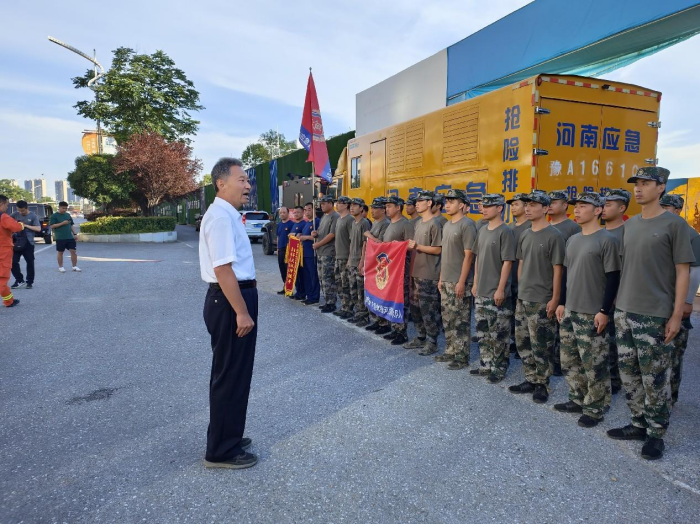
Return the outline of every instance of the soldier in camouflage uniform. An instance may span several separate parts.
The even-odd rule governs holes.
[[[695,262],[686,223],[681,217],[664,211],[659,201],[666,188],[669,170],[658,167],[642,167],[627,181],[634,185],[634,195],[643,212],[625,221],[622,248],[623,263],[621,281],[616,304],[615,320],[620,372],[632,418],[631,425],[608,430],[609,438],[624,440],[644,440],[641,456],[649,461],[663,457],[664,445],[663,438],[669,424],[672,397],[670,379],[674,361],[675,350],[673,342],[681,327],[685,298],[688,292],[689,264]]]
[[[622,246],[622,236],[624,221],[624,215],[628,208],[631,197],[630,191],[622,189],[610,189],[604,196],[604,204],[602,218],[605,222],[605,229],[618,241],[618,246]],[[618,352],[615,337],[615,324],[613,316],[608,323],[607,336],[609,351],[611,386],[612,395],[618,392],[622,389],[622,382],[620,377],[618,361]],[[611,311],[611,315],[615,313]]]
[[[468,366],[470,354],[471,303],[470,288],[466,285],[472,263],[472,248],[476,235],[476,228],[473,220],[464,215],[469,205],[469,199],[465,191],[460,189],[450,189],[445,197],[447,210],[452,218],[442,227],[442,248],[440,266],[440,278],[438,284],[441,302],[441,309],[446,341],[445,354],[434,357],[437,362],[449,362],[448,369],[458,370]]]
[[[405,208],[408,219],[415,229],[417,222],[421,220],[421,217],[416,210],[415,206],[416,202],[415,197],[409,197],[406,201]],[[409,272],[409,305],[415,301],[414,294],[414,289],[415,287],[413,279]],[[409,306],[407,319],[412,322],[412,317],[410,308]],[[413,264],[412,253],[411,255],[409,264],[411,269]]]
[[[689,332],[693,327],[690,318],[693,308],[693,304],[700,282],[700,234],[688,224],[688,231],[693,252],[696,261],[690,264],[689,290],[686,298],[684,312],[680,330],[674,341],[675,350],[671,380],[672,406],[677,402],[682,375],[682,367],[684,354],[687,347]],[[667,211],[675,214],[680,215],[684,207],[684,200],[681,196],[667,194],[662,197],[660,201],[661,206]]]
[[[324,214],[320,222],[318,230],[311,234],[317,241],[312,245],[317,255],[317,269],[319,280],[325,299],[325,304],[318,308],[325,313],[334,312],[336,309],[337,293],[337,282],[335,276],[335,263],[336,259],[335,242],[335,231],[338,219],[340,215],[334,210],[334,201],[331,196],[325,195],[319,203]]]
[[[565,252],[565,243],[562,234],[547,222],[546,214],[551,201],[548,195],[534,191],[523,199],[526,203],[526,216],[531,222],[531,228],[522,233],[518,245],[516,255],[520,261],[519,270],[519,296],[516,308],[516,341],[526,379],[523,383],[509,387],[509,391],[516,393],[532,393],[534,402],[543,403],[548,400],[549,390],[549,379],[552,373],[552,352],[556,329],[556,320],[554,316],[559,300],[562,269]]]
[[[371,209],[373,223],[370,231],[364,233],[365,241],[361,263],[364,268],[365,252],[368,241],[383,242],[384,234],[390,222],[386,217],[385,207],[387,202],[385,197],[377,197],[372,200]],[[389,321],[371,312],[369,314],[371,323],[365,327],[366,330],[373,331],[379,335],[384,335],[391,332],[391,328],[389,325]]]
[[[475,257],[475,275],[472,291],[475,301],[476,330],[480,353],[480,368],[469,371],[471,374],[488,376],[488,380],[492,383],[500,382],[505,376],[508,367],[509,355],[510,324],[513,313],[512,303],[510,299],[511,283],[511,267],[515,257],[515,240],[512,231],[502,220],[502,212],[505,206],[505,198],[499,194],[486,194],[482,202],[482,214],[489,224],[479,231],[473,250]]]
[[[440,273],[440,259],[442,235],[442,230],[432,214],[431,209],[434,197],[433,191],[421,191],[416,200],[416,207],[421,216],[415,227],[414,239],[409,241],[408,248],[414,252],[414,260],[412,268],[412,275],[414,282],[414,300],[411,304],[411,312],[418,336],[403,346],[408,349],[420,349],[420,355],[426,356],[437,352],[437,339],[439,332],[439,321],[440,299],[437,284]]]
[[[574,214],[578,223],[582,228],[582,233],[573,235],[567,243],[564,266],[568,269],[562,279],[562,290],[556,316],[560,324],[561,346],[561,364],[569,389],[569,402],[554,405],[555,410],[570,413],[583,413],[578,422],[581,427],[590,428],[598,424],[609,407],[611,399],[608,353],[609,349],[606,340],[606,329],[619,284],[621,262],[617,240],[600,226],[599,219],[602,213],[603,199],[596,192],[582,192],[569,203],[575,206]]]
[[[505,202],[510,206],[511,215],[514,221],[509,225],[514,237],[516,249],[518,244],[521,233],[525,230],[530,228],[531,224],[525,217],[525,203],[521,200],[528,195],[525,193],[516,193]],[[512,311],[514,312],[516,307],[518,294],[518,272],[519,262],[516,258],[512,265],[511,272],[511,299]],[[514,358],[519,359],[515,341],[515,320],[514,315],[511,318],[511,337],[510,352],[514,354]]]
[[[339,296],[341,301],[341,309],[332,313],[341,318],[346,319],[353,316],[352,308],[353,302],[350,290],[350,275],[348,263],[350,244],[350,235],[354,218],[350,215],[349,211],[351,200],[346,196],[342,196],[337,199],[336,206],[339,216],[336,225],[334,242],[336,251],[335,278]]]
[[[407,241],[414,239],[414,229],[413,224],[402,213],[404,205],[404,201],[400,198],[395,196],[391,196],[386,199],[386,213],[391,222],[384,233],[384,242],[400,241]],[[402,345],[407,342],[407,313],[410,307],[409,297],[410,267],[411,254],[408,250],[405,259],[403,287],[404,289],[404,321],[400,323],[391,323],[392,331],[388,334],[384,335],[384,339],[391,340],[392,345]]]
[[[348,267],[350,279],[350,290],[354,308],[355,314],[346,320],[351,323],[363,327],[369,324],[369,313],[364,302],[364,273],[361,262],[365,239],[364,233],[370,229],[370,222],[364,218],[362,212],[365,206],[363,198],[353,198],[350,208],[350,212],[354,219],[351,232],[351,239],[348,263]]]

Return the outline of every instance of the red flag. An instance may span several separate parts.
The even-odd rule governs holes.
[[[368,240],[366,245],[365,264],[365,304],[369,311],[394,323],[402,323],[404,319],[404,295],[403,290],[405,263],[408,241],[396,241],[382,243]]]
[[[309,162],[314,162],[314,167],[315,175],[320,177],[330,184],[332,177],[327,148],[316,90],[312,74],[310,73],[307,86],[306,98],[302,118],[300,130],[299,140],[304,147],[309,153],[307,160]]]

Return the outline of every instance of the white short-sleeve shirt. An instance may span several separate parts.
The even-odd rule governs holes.
[[[216,284],[217,280],[213,268],[228,264],[231,265],[238,281],[255,280],[255,271],[252,248],[243,223],[241,214],[228,202],[217,196],[204,215],[200,228],[199,256],[201,277],[206,282]]]

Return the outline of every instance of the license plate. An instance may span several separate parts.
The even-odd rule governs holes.
[[[257,228],[261,228],[262,226],[262,224],[253,224],[253,227]]]

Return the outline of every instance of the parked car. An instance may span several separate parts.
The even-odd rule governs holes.
[[[203,219],[203,215],[199,214],[196,214],[195,217],[195,229],[198,233],[200,231],[202,219]]]
[[[270,220],[268,212],[262,211],[244,211],[242,214],[242,220],[248,236],[252,243],[254,243],[263,238],[263,233],[262,229]]]
[[[28,203],[28,210],[36,214],[41,224],[41,233],[35,233],[35,240],[38,238],[43,238],[46,244],[52,244],[52,235],[49,223],[50,218],[53,213],[53,210],[51,206],[47,204],[37,203]],[[10,203],[6,213],[11,214],[18,211],[16,203]]]
[[[262,238],[262,245],[264,254],[269,255],[274,255],[277,248],[277,225],[280,221],[279,214],[276,210],[271,218],[262,228],[263,237]]]

